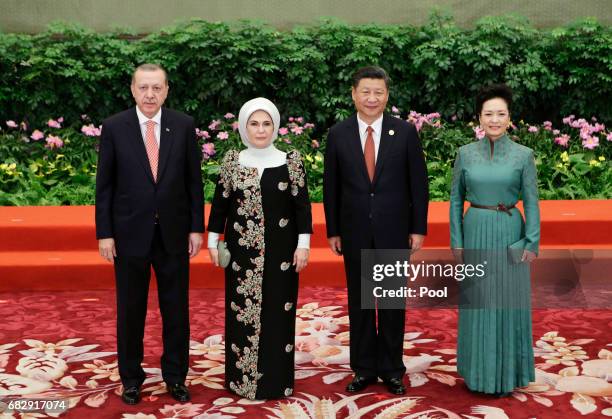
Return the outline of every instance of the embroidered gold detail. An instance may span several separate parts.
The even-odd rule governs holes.
[[[297,196],[300,189],[305,187],[305,174],[300,154],[296,149],[287,154],[287,164],[291,185],[291,193],[293,196]]]

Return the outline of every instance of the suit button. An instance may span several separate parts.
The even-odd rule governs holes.
[[[369,217],[369,219],[372,219],[372,215],[370,212]]]
[[[373,197],[374,197],[375,194],[374,193],[370,193],[370,196]]]

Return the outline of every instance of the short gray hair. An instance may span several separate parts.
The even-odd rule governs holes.
[[[141,71],[156,71],[160,70],[164,73],[165,83],[167,86],[168,82],[168,78],[166,70],[160,65],[159,64],[151,63],[144,63],[135,68],[132,74],[132,84],[133,84],[135,80],[135,76],[136,72]]]

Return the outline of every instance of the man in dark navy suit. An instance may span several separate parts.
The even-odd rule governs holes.
[[[188,304],[189,258],[196,256],[201,247],[203,227],[203,199],[201,173],[201,156],[195,135],[194,119],[182,113],[162,107],[169,90],[167,75],[164,69],[154,64],[143,64],[136,69],[132,78],[131,91],[137,106],[112,116],[104,121],[101,136],[96,185],[96,231],[101,257],[114,262],[117,294],[117,337],[119,370],[124,389],[122,399],[127,405],[140,402],[140,389],[146,375],[141,365],[143,358],[143,341],[151,267],[156,271],[159,304],[163,323],[163,355],[161,359],[162,376],[171,395],[178,401],[185,402],[191,398],[184,383],[189,365],[189,321]]]
[[[392,394],[405,394],[403,352],[405,309],[362,309],[361,304],[361,249],[407,249],[418,250],[422,245],[427,227],[428,193],[427,171],[419,138],[413,125],[384,113],[389,97],[388,76],[381,67],[363,67],[353,75],[352,97],[358,113],[332,127],[328,133],[324,173],[324,202],[328,241],[333,252],[338,255],[343,254],[347,281],[350,333],[350,360],[355,376],[346,389],[350,392],[360,391],[381,378]]]

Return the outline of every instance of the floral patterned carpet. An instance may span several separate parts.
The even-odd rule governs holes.
[[[134,407],[124,405],[118,396],[121,392],[115,353],[115,297],[113,291],[80,291],[0,294],[0,399],[68,399],[70,409],[62,414],[52,412],[31,414],[3,413],[0,402],[0,419],[53,417],[92,418],[209,418],[258,417],[281,418],[341,418],[378,417],[481,419],[516,418],[599,417],[612,416],[612,310],[534,310],[534,333],[537,381],[503,399],[471,393],[456,372],[455,348],[457,315],[455,310],[410,310],[407,315],[404,358],[407,369],[408,394],[403,397],[392,397],[380,383],[351,396],[343,390],[352,375],[348,367],[348,319],[345,305],[346,293],[343,288],[301,288],[297,324],[296,351],[296,384],[293,396],[282,400],[252,401],[241,399],[223,389],[223,290],[199,289],[190,291],[192,325],[191,366],[188,382],[192,395],[192,403],[178,404],[166,393],[159,367],[161,351],[161,322],[155,297],[150,299],[145,345],[147,379],[143,388],[144,400]]]

